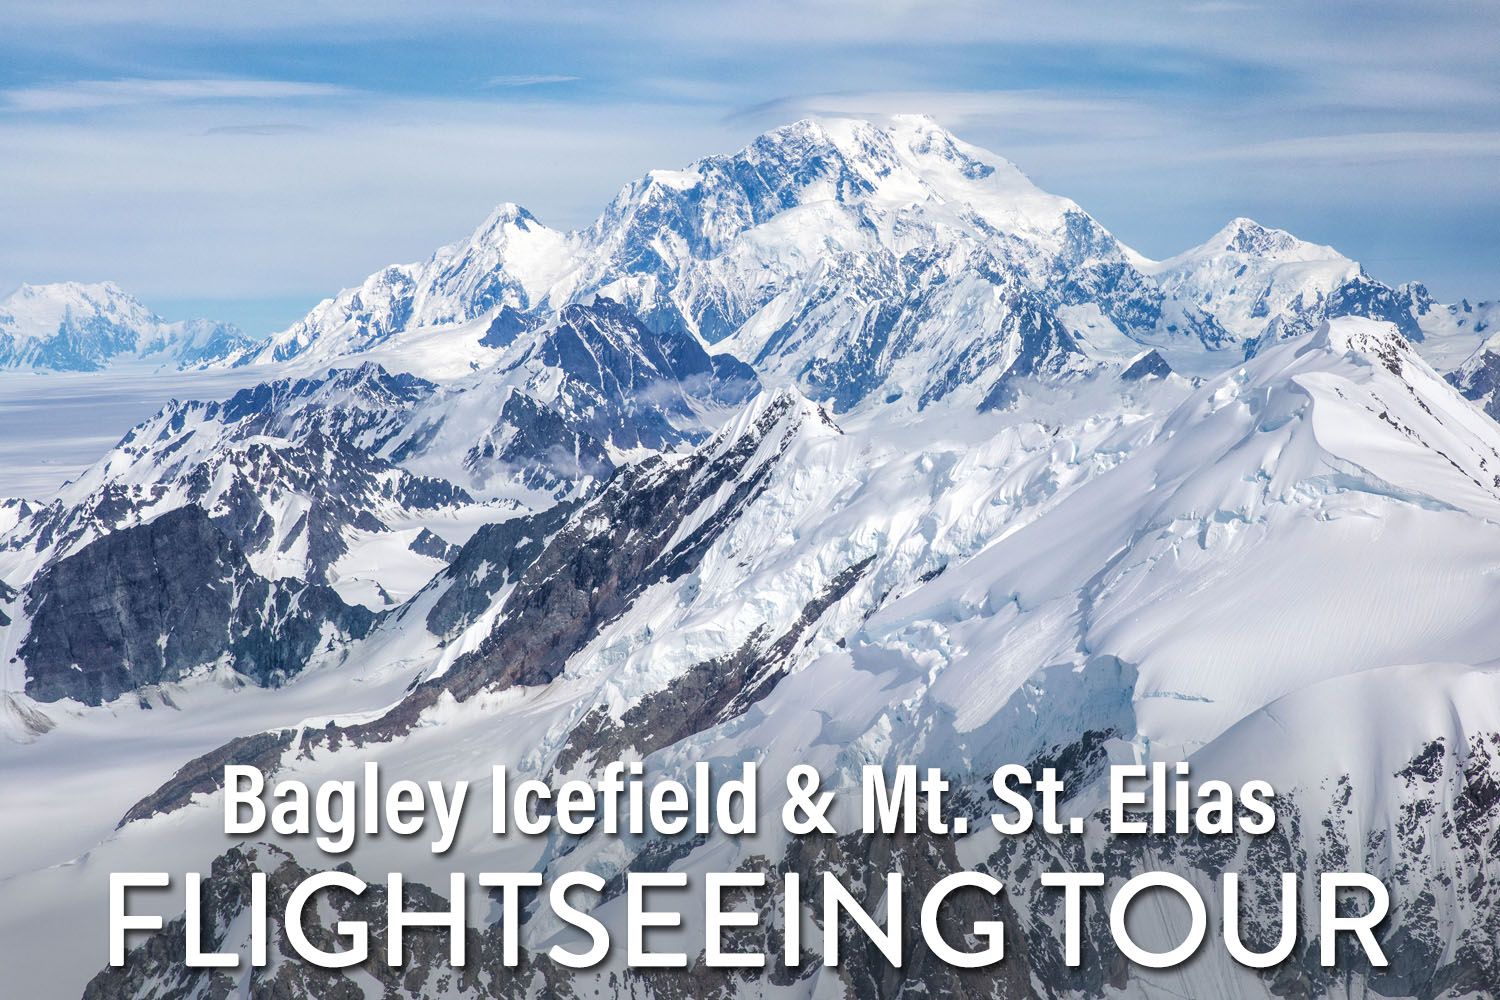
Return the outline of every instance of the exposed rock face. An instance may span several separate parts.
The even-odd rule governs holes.
[[[300,670],[315,651],[333,640],[365,635],[375,620],[371,612],[344,604],[330,589],[293,580],[269,581],[252,572],[239,545],[217,527],[201,508],[188,506],[136,527],[105,536],[45,569],[25,591],[25,606],[32,625],[20,652],[27,669],[27,695],[45,702],[67,697],[95,705],[146,685],[178,680],[197,670],[222,662],[259,684],[274,684]]]
[[[433,532],[423,527],[408,546],[409,551],[445,561],[451,561],[458,553],[459,547],[449,543]]]
[[[536,324],[536,319],[521,312],[511,305],[507,304],[500,308],[480,342],[484,346],[498,349],[508,347],[517,337],[533,328]]]
[[[562,493],[579,480],[602,480],[613,470],[621,453],[668,450],[703,440],[708,435],[694,409],[698,404],[730,405],[742,402],[758,388],[757,376],[746,364],[727,356],[711,357],[691,334],[678,327],[659,331],[645,324],[620,303],[601,295],[590,303],[567,305],[550,321],[526,320],[503,310],[494,322],[507,334],[494,344],[513,348],[494,373],[501,383],[513,385],[492,428],[465,455],[465,468],[480,478],[490,469],[508,470],[523,486]]]
[[[579,481],[606,478],[615,467],[606,444],[578,426],[565,414],[517,390],[508,396],[491,431],[464,456],[464,469],[479,479],[491,476],[498,470],[528,488],[546,490],[563,496]]]
[[[799,411],[807,402],[792,392],[768,400],[744,432],[671,464],[656,458],[624,469],[556,534],[544,552],[526,568],[504,605],[506,614],[499,626],[474,652],[460,659],[442,680],[443,687],[462,699],[484,687],[543,684],[557,676],[571,655],[604,623],[624,611],[635,597],[656,582],[685,574],[717,535],[762,488],[777,456],[809,415]],[[698,527],[681,539],[673,539],[684,520],[724,492]],[[771,449],[771,458],[761,453],[763,446]]]
[[[1157,351],[1153,350],[1147,352],[1129,365],[1121,375],[1122,380],[1129,381],[1138,381],[1154,378],[1163,378],[1173,373],[1171,367],[1161,356]]]
[[[518,580],[521,574],[543,551],[549,539],[567,520],[578,504],[571,502],[562,502],[541,513],[482,526],[459,550],[449,565],[429,586],[447,586],[426,617],[426,627],[434,634],[449,639],[477,619],[490,605],[501,588]]]
[[[443,479],[413,474],[380,454],[380,450],[436,387],[407,374],[393,375],[373,364],[316,378],[283,379],[242,390],[223,402],[175,402],[127,433],[109,455],[47,507],[30,511],[0,543],[12,549],[30,549],[45,558],[188,503],[203,508],[262,572],[325,583],[355,534],[386,531],[386,521],[472,502],[468,492]]]
[[[1467,398],[1479,404],[1493,418],[1500,419],[1500,354],[1485,348],[1477,354],[1461,368],[1447,375],[1447,379]]]
[[[353,446],[314,432],[298,445],[279,448],[254,442],[195,467],[186,482],[189,500],[210,507],[218,524],[249,551],[262,551],[273,545],[278,552],[303,551],[304,577],[313,582],[327,582],[329,568],[347,552],[350,530],[373,532],[386,530],[378,514],[386,510],[423,511],[455,506],[471,500],[466,492],[444,480],[412,475]],[[302,497],[306,506],[290,525],[279,523],[270,512]]]
[[[378,449],[388,440],[404,415],[439,391],[436,384],[406,372],[390,372],[378,364],[367,362],[348,369],[331,369],[323,376],[280,379],[241,390],[223,402],[187,402],[170,411],[170,427],[175,430],[196,419],[236,426],[240,436],[267,435],[296,439],[314,431],[350,443]],[[128,444],[141,436],[132,431],[121,444]]]
[[[440,676],[417,685],[402,702],[373,722],[304,731],[297,751],[388,740],[410,731],[423,712],[447,695],[462,701],[482,691],[549,683],[602,624],[617,617],[651,584],[689,572],[712,543],[759,494],[789,443],[812,424],[822,431],[839,432],[826,413],[791,391],[761,401],[751,420],[675,464],[655,459],[622,469],[595,498],[580,506],[565,505],[543,515],[504,522],[478,533],[430,587],[446,587],[425,623],[434,634],[450,639],[503,591],[495,629]],[[131,814],[147,815],[181,806],[191,793],[220,787],[225,756],[274,772],[282,752],[293,744],[289,733],[274,741],[244,736],[184,767],[173,781],[136,806]],[[863,567],[855,567],[805,613],[804,620],[765,649],[747,652],[744,674],[730,695],[768,679],[763,670],[778,664],[810,624],[857,579]],[[668,546],[688,516],[700,516],[695,528]],[[728,705],[715,700],[711,712],[685,718],[709,718]]]
[[[287,731],[274,731],[238,738],[186,763],[166,783],[136,804],[120,819],[117,828],[135,820],[144,819],[179,808],[189,802],[194,795],[212,793],[222,786],[223,767],[230,765],[264,765],[292,745],[294,733]]]
[[[1064,213],[1064,245],[1051,267],[1046,286],[1050,303],[1066,306],[1093,305],[1121,331],[1146,343],[1162,341],[1195,344],[1211,350],[1223,347],[1233,339],[1214,316],[1190,302],[1172,301],[1162,287],[1120,252],[1118,241],[1100,224],[1082,211],[1075,210]]]
[[[847,568],[833,579],[826,591],[809,603],[787,631],[769,642],[764,628],[731,655],[696,664],[667,688],[649,695],[623,713],[617,724],[599,709],[592,710],[575,728],[557,760],[556,771],[567,773],[581,760],[627,759],[629,750],[643,757],[740,715],[775,688],[795,648],[829,608],[849,592],[874,560],[871,556]]]
[[[0,627],[9,626],[12,620],[4,610],[5,606],[12,604],[19,595],[15,589],[0,581]]]
[[[1358,317],[1389,322],[1410,342],[1421,342],[1425,337],[1417,319],[1411,296],[1373,279],[1361,270],[1356,276],[1343,284],[1330,295],[1324,315],[1319,319],[1330,319],[1342,317]]]
[[[540,362],[565,374],[566,380],[558,395],[558,404],[570,412],[592,416],[596,422],[583,425],[597,439],[611,441],[620,447],[647,447],[657,449],[682,440],[670,421],[689,420],[688,399],[699,395],[729,404],[743,400],[758,384],[752,368],[729,356],[711,357],[691,334],[679,329],[656,331],[646,326],[624,306],[604,296],[587,305],[570,305],[561,310],[556,323],[544,331],[533,351]]]

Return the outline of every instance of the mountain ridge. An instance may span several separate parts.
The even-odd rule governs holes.
[[[1072,201],[1040,190],[1008,160],[964,142],[924,116],[894,116],[885,127],[857,119],[806,119],[763,134],[735,153],[705,157],[679,170],[654,170],[624,186],[593,223],[568,233],[550,230],[519,205],[503,203],[467,239],[440,249],[424,264],[392,266],[324,303],[258,353],[234,360],[331,362],[431,328],[470,340],[469,324],[507,316],[534,323],[569,304],[603,295],[619,301],[653,328],[675,327],[765,368],[791,333],[799,348],[773,370],[842,409],[867,397],[898,368],[902,351],[937,350],[957,334],[940,320],[861,318],[883,303],[910,303],[948,293],[933,286],[963,277],[973,286],[934,308],[952,317],[984,308],[983,296],[1035,295],[1093,362],[1119,364],[1148,347],[1167,352],[1166,362],[1187,371],[1221,370],[1265,343],[1309,329],[1332,315],[1364,315],[1391,321],[1432,354],[1460,352],[1447,371],[1479,346],[1462,329],[1464,306],[1437,306],[1421,286],[1386,287],[1336,251],[1241,217],[1197,247],[1155,262],[1122,243]],[[807,310],[815,287],[851,300],[850,307]]]

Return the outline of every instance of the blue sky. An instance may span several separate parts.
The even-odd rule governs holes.
[[[1011,158],[1047,189],[1073,197],[1132,246],[1163,257],[1199,242],[1239,214],[1339,247],[1386,280],[1423,279],[1443,298],[1500,296],[1500,8],[1490,2],[1235,2],[1223,0],[909,2],[609,3],[192,3],[0,1],[0,282],[115,279],[166,315],[211,314],[262,332],[288,324],[314,302],[387,263],[416,259],[471,230],[498,201],[518,201],[554,227],[584,225],[628,178],[739,146],[763,130],[809,114],[927,113],[966,138]]]

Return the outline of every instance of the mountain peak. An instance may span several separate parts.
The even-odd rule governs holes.
[[[541,225],[532,213],[525,208],[513,202],[504,202],[497,206],[476,230],[474,236],[474,241],[479,242],[509,229],[527,232],[533,227]]]
[[[1334,248],[1304,241],[1288,231],[1264,225],[1250,218],[1241,216],[1233,219],[1206,242],[1187,254],[1195,256],[1215,255],[1226,252],[1273,259],[1324,260],[1344,259]]]
[[[160,323],[159,319],[137,300],[112,282],[91,283],[73,282],[58,282],[39,284],[23,284],[11,295],[0,302],[0,326],[18,340],[30,340],[40,336],[51,336],[66,324],[87,324],[105,321],[137,325]]]
[[[1041,191],[1008,161],[962,141],[925,115],[898,115],[878,122],[848,117],[804,118],[764,132],[737,151],[700,158],[678,169],[650,170],[624,186],[590,227],[566,234],[548,229],[518,205],[499,205],[469,239],[445,247],[425,263],[404,267],[365,289],[345,291],[277,338],[269,354],[280,361],[312,351],[319,362],[371,348],[409,329],[502,316],[512,326],[520,314],[545,313],[601,294],[623,304],[651,329],[684,329],[707,344],[717,344],[747,328],[745,348],[756,354],[774,337],[773,352],[817,358],[819,372],[847,363],[862,370],[881,357],[882,317],[859,333],[860,317],[830,302],[812,321],[789,325],[769,304],[810,282],[840,287],[863,302],[911,281],[943,285],[987,310],[998,300],[962,281],[947,285],[942,274],[1012,274],[1023,271],[1038,283],[1086,217],[1074,202]],[[1089,219],[1088,259],[1114,261],[1127,251]],[[884,262],[902,259],[918,243],[938,251],[923,266],[898,275]],[[485,333],[470,341],[497,348],[506,338]],[[849,348],[850,338],[869,338],[870,351]]]
[[[1225,250],[1234,252],[1261,255],[1275,254],[1295,247],[1299,242],[1296,237],[1284,230],[1264,226],[1247,217],[1235,217],[1211,241]]]
[[[767,130],[736,151],[706,156],[676,169],[651,170],[625,185],[589,227],[566,233],[550,230],[513,202],[499,205],[469,239],[445,247],[424,263],[395,268],[323,305],[275,341],[270,356],[321,362],[371,349],[410,330],[474,323],[459,336],[453,371],[471,371],[465,350],[505,348],[520,329],[537,329],[567,306],[605,295],[654,331],[679,330],[796,383],[842,412],[897,377],[915,397],[969,383],[991,362],[1008,366],[1019,357],[1134,356],[1134,345],[1104,348],[1105,321],[1128,342],[1148,347],[1219,350],[1310,331],[1328,311],[1395,317],[1395,297],[1359,278],[1358,265],[1332,250],[1242,216],[1232,220],[1207,242],[1167,261],[1146,261],[1069,199],[1045,192],[1006,159],[958,138],[926,114],[898,114],[873,121],[857,117],[807,117]],[[1079,331],[1090,304],[1101,311],[1095,342]],[[1170,353],[1161,355],[1171,368],[1186,363]],[[1064,347],[1076,334],[1091,348]]]
[[[828,117],[806,118],[764,133],[738,155],[744,156],[754,151],[789,146],[815,152],[819,146],[835,150],[848,164],[867,167],[877,176],[883,176],[895,168],[943,164],[955,167],[969,181],[982,180],[1002,170],[1021,176],[1013,164],[998,155],[966,143],[926,114],[894,114],[880,122],[858,117]]]

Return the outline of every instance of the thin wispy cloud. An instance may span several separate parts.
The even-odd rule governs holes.
[[[1185,12],[1192,14],[1201,14],[1210,15],[1215,14],[1238,13],[1256,9],[1254,4],[1239,2],[1235,0],[1204,0],[1204,2],[1197,2],[1189,3],[1183,8]]]
[[[169,79],[124,78],[108,80],[80,80],[62,84],[16,88],[0,91],[0,102],[10,110],[37,113],[72,111],[159,103],[218,101],[263,101],[330,98],[349,95],[349,88],[334,84],[262,79]]]
[[[983,91],[873,91],[811,95],[776,99],[733,111],[725,120],[772,124],[803,117],[844,117],[877,118],[906,113],[928,114],[954,129],[981,127],[1074,134],[1086,130],[1097,136],[1153,131],[1166,126],[1148,109],[1130,100],[1095,97],[1070,96],[1035,90]]]
[[[284,136],[315,131],[312,127],[293,123],[257,123],[259,124],[224,125],[207,128],[202,134],[208,136],[214,135],[275,136]]]
[[[1467,157],[1500,158],[1500,131],[1479,131],[1475,132],[1383,132],[1306,136],[1210,150],[1202,154],[1205,159],[1258,160],[1313,160],[1360,163],[1364,164],[1397,160]]]
[[[490,77],[484,86],[492,88],[518,88],[567,83],[577,81],[580,77],[572,75],[545,74],[523,75],[502,75]]]
[[[1359,65],[1326,71],[1326,84],[1306,96],[1308,106],[1337,109],[1383,112],[1453,112],[1468,108],[1493,108],[1496,102],[1496,89],[1491,80],[1476,76],[1464,67],[1419,69],[1384,66]]]

